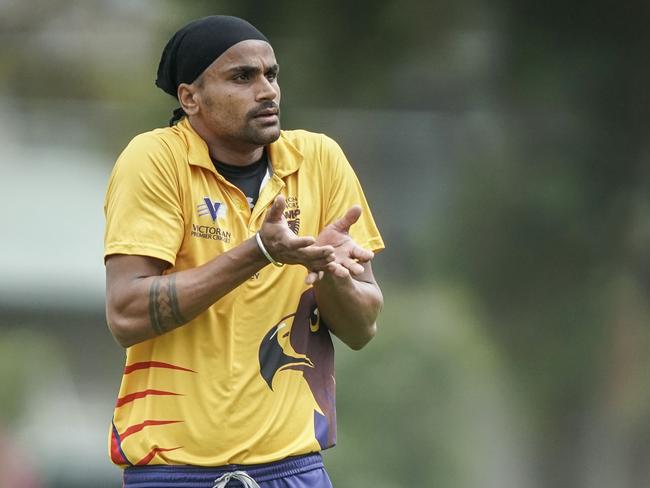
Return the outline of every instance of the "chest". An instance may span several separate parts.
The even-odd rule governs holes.
[[[323,216],[323,197],[321,193],[318,175],[311,174],[307,171],[299,170],[282,178],[272,174],[261,189],[255,207],[250,208],[249,203],[242,191],[217,174],[199,167],[192,167],[185,176],[183,195],[181,195],[184,227],[184,237],[177,255],[177,268],[193,267],[204,263],[218,255],[229,250],[255,235],[262,225],[266,213],[278,195],[283,195],[286,202],[284,214],[290,229],[298,235],[305,236],[310,235],[315,237],[321,231]]]

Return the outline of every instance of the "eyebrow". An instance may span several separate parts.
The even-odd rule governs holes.
[[[228,69],[226,72],[229,73],[238,73],[255,74],[261,72],[259,66],[247,65],[239,65]],[[268,68],[265,72],[275,73],[279,73],[279,65],[276,63]]]

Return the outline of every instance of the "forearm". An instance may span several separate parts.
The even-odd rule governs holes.
[[[314,285],[317,304],[321,317],[330,330],[334,334],[352,349],[357,350],[366,345],[374,336],[376,332],[376,321],[383,304],[383,297],[379,287],[370,274],[370,279],[364,281],[348,276],[342,279],[327,272],[324,277]]]
[[[108,257],[106,264],[107,288],[106,305],[108,325],[117,341],[125,348],[182,326],[206,310],[218,300],[244,282],[269,263],[270,258],[289,265],[301,265],[312,271],[324,270],[335,259],[333,246],[318,246],[314,244],[314,238],[309,236],[297,236],[288,226],[283,213],[285,206],[284,197],[278,196],[267,213],[259,233],[260,244],[252,237],[202,266],[170,274],[163,274],[169,263],[147,256],[113,255]],[[269,253],[269,259],[261,251],[262,247]]]
[[[107,290],[107,317],[110,329],[118,342],[123,346],[127,347],[162,334],[185,324],[206,310],[212,305],[269,263],[259,250],[253,238],[199,267],[165,275],[145,276],[125,280],[113,290]]]

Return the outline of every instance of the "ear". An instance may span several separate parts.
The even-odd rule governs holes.
[[[177,92],[177,96],[180,103],[181,107],[187,115],[196,115],[199,110],[197,87],[193,84],[181,83],[178,87]]]

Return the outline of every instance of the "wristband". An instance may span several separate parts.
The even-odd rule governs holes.
[[[259,231],[255,234],[256,241],[259,249],[262,253],[268,260],[272,264],[277,267],[281,267],[285,265],[284,264],[276,261],[273,258],[268,252],[265,247],[262,241]]]

